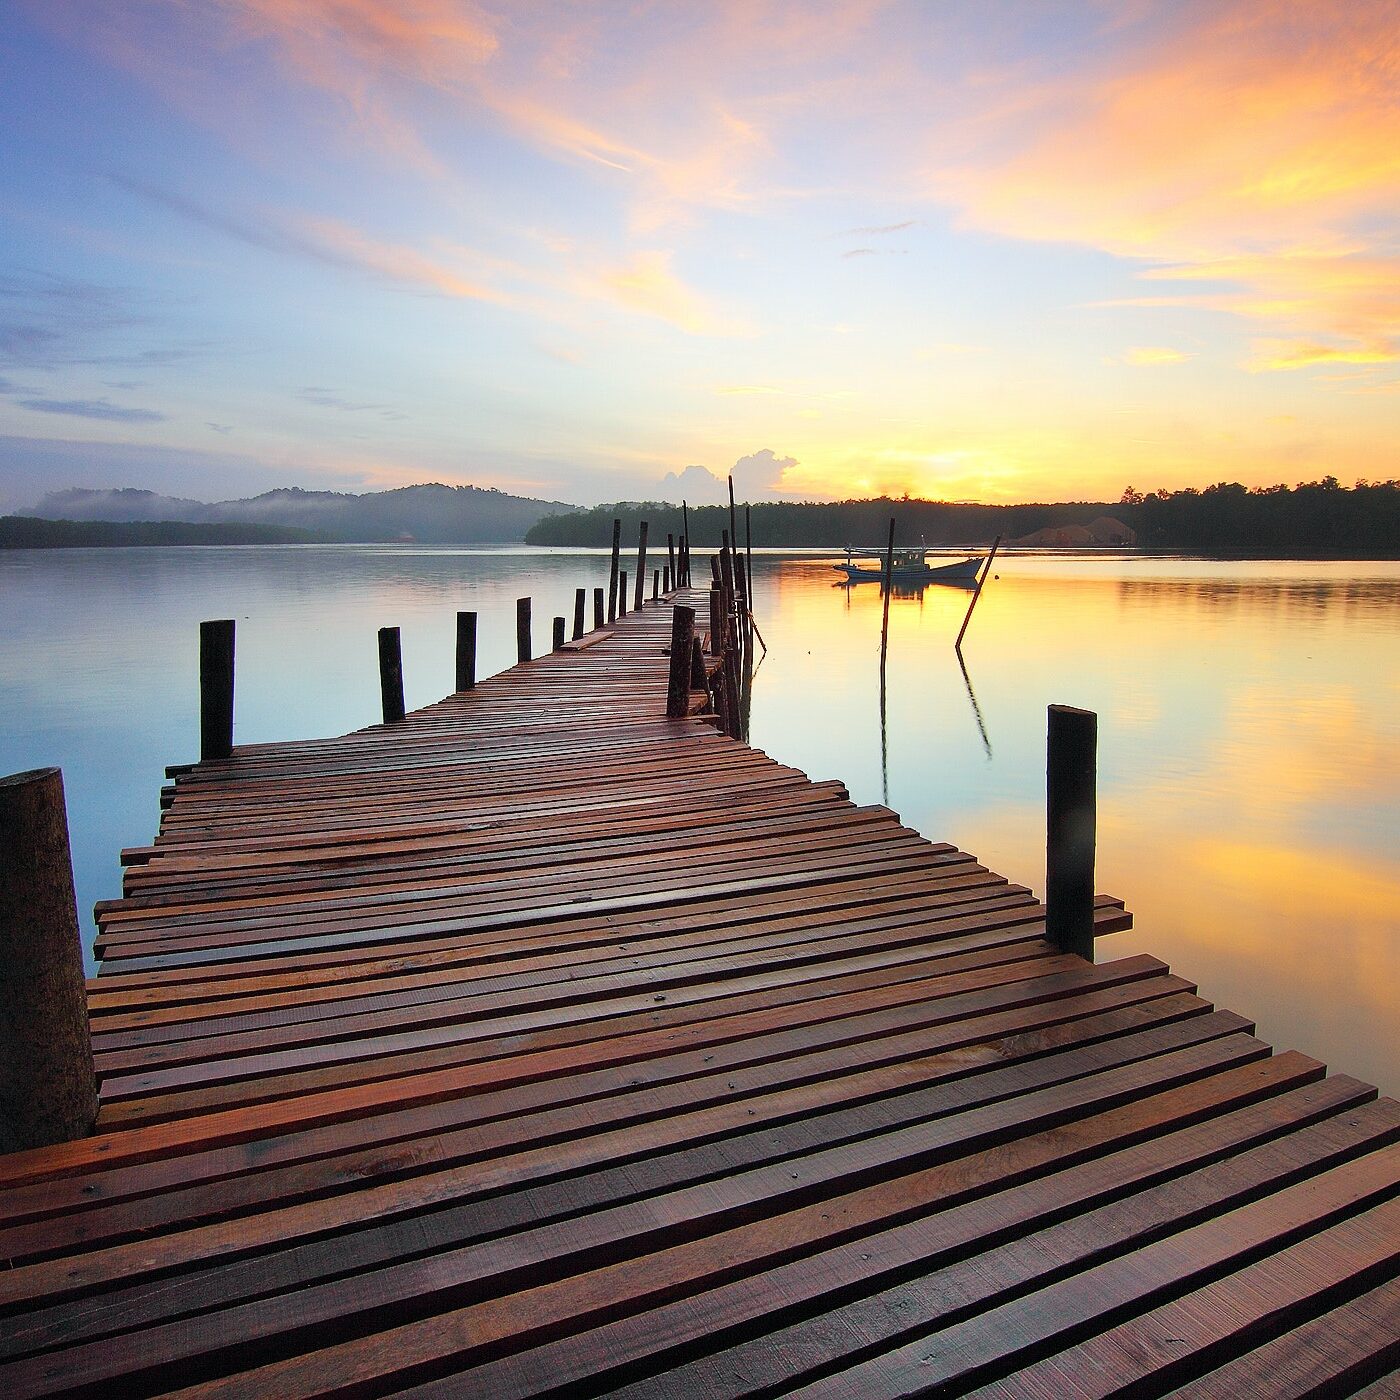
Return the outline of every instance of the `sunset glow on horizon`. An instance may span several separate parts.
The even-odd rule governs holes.
[[[12,7],[0,69],[5,158],[0,179],[0,510],[30,505],[47,489],[130,485],[215,500],[284,485],[357,491],[438,479],[578,503],[660,497],[711,499],[729,471],[743,497],[841,498],[888,494],[993,502],[1116,498],[1125,489],[1395,477],[1400,410],[1400,4],[1393,0],[926,4],[903,1],[526,4],[423,0],[35,0]]]

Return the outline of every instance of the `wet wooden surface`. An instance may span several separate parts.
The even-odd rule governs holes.
[[[973,858],[721,734],[703,718],[665,719],[670,609],[663,601],[389,726],[319,741],[250,746],[179,775],[155,844],[126,852],[126,896],[100,910],[100,973],[88,987],[102,1102],[98,1136],[0,1160],[0,1372],[7,1395],[634,1397],[984,1395],[1009,1397],[1387,1395],[1400,1359],[1400,1105],[1296,1052],[1277,1053],[1150,956],[1092,965],[1045,943],[1042,906]],[[1119,903],[1099,897],[1098,931],[1127,925]],[[706,616],[704,593],[674,594]]]

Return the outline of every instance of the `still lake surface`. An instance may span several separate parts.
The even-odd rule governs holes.
[[[756,555],[756,614],[769,650],[754,678],[751,742],[816,778],[842,778],[858,803],[886,802],[923,834],[960,845],[1015,882],[1043,889],[1045,705],[1063,701],[1100,713],[1098,888],[1125,899],[1137,928],[1099,941],[1099,960],[1149,951],[1200,985],[1203,996],[1251,1017],[1278,1048],[1298,1048],[1395,1093],[1400,1082],[1400,564],[1020,555],[1000,558],[965,641],[966,676],[951,649],[969,595],[939,586],[892,600],[884,730],[878,671],[881,602],[877,585],[835,588],[828,558]],[[0,772],[63,765],[81,910],[120,892],[119,848],[152,838],[164,765],[197,756],[197,623],[207,617],[238,619],[237,742],[334,734],[378,721],[377,627],[401,626],[408,706],[427,704],[451,690],[455,610],[479,611],[481,675],[514,661],[514,598],[533,596],[537,650],[548,641],[550,617],[571,612],[574,587],[606,584],[606,554],[559,550],[320,546],[0,552]]]

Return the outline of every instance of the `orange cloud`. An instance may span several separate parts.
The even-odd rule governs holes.
[[[1276,340],[1256,341],[1249,369],[1270,371],[1298,369],[1325,364],[1347,364],[1369,366],[1389,364],[1400,361],[1400,350],[1384,346],[1358,347],[1338,347],[1303,341],[1288,342]]]
[[[670,269],[670,254],[657,251],[646,251],[637,254],[626,264],[601,271],[595,281],[602,293],[624,307],[662,320],[691,334],[710,335],[751,334],[746,322],[724,317],[703,298],[680,281]]]
[[[1161,279],[1210,279],[1238,284],[1238,290],[1169,299],[1164,304],[1216,306],[1246,316],[1363,338],[1392,337],[1399,323],[1395,260],[1377,252],[1400,206],[1400,149],[1395,122],[1400,86],[1395,41],[1400,15],[1393,0],[1351,0],[1344,6],[1311,5],[1289,0],[1239,0],[1232,4],[1160,10],[1137,51],[1112,55],[1111,70],[1032,85],[967,127],[977,149],[966,159],[940,163],[930,179],[933,193],[960,206],[969,224],[1024,238],[1076,242],[1132,258],[1174,264],[1145,274]]]

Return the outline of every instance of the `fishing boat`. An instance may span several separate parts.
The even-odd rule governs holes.
[[[927,562],[927,548],[921,547],[893,551],[892,581],[896,583],[918,583],[975,584],[984,560],[973,558],[933,566]],[[832,566],[839,572],[845,575],[847,582],[880,581],[885,577],[885,560],[881,554],[863,555],[848,546],[846,550],[846,561]]]

